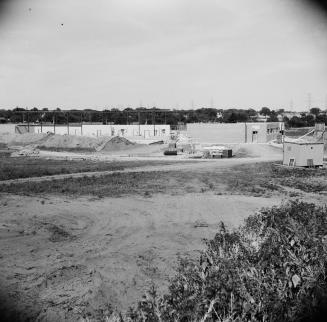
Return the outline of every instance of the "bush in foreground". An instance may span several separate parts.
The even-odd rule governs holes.
[[[135,308],[130,309],[124,321],[262,321],[316,321],[327,305],[326,260],[327,240],[327,208],[296,201],[282,206],[263,210],[259,213],[248,218],[242,228],[232,232],[226,230],[223,223],[213,240],[206,240],[207,247],[197,262],[189,260],[180,260],[177,274],[171,281],[168,294],[159,297],[154,286]]]

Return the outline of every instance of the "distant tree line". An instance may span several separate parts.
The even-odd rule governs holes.
[[[262,107],[259,113],[253,109],[230,109],[202,108],[190,110],[162,110],[155,108],[148,109],[140,107],[135,109],[128,108],[121,110],[114,108],[101,111],[89,109],[79,110],[62,110],[58,108],[50,111],[46,108],[41,109],[33,108],[29,110],[17,107],[14,110],[8,110],[0,109],[0,122],[3,123],[9,122],[14,123],[54,123],[59,124],[89,122],[107,124],[131,124],[135,123],[146,124],[165,124],[176,125],[180,124],[201,122],[205,123],[212,122],[229,123],[262,121],[263,116],[267,122],[275,122],[283,120],[288,127],[296,127],[313,126],[316,122],[327,123],[327,116],[318,108],[312,108],[309,113],[302,113],[301,116],[293,116],[289,118],[285,116],[281,120],[281,116],[285,114],[284,109],[272,110],[266,107]]]
[[[301,113],[300,117],[298,116],[294,116],[290,118],[285,117],[284,121],[290,127],[310,127],[314,126],[315,123],[322,123],[327,124],[327,114],[326,112],[322,112],[319,108],[311,108],[309,114],[303,113]]]

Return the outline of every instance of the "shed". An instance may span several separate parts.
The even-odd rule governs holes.
[[[308,167],[312,167],[323,166],[324,143],[320,142],[309,142],[303,141],[297,140],[299,141],[288,141],[284,142],[283,151],[283,165],[293,166]]]

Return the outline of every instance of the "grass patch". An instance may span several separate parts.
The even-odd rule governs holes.
[[[116,173],[109,175],[74,178],[68,178],[57,180],[38,182],[15,183],[0,186],[0,192],[5,192],[30,195],[39,194],[92,195],[100,197],[116,197],[136,194],[150,196],[157,193],[176,194],[212,192],[216,194],[234,194],[270,197],[275,195],[295,193],[289,190],[293,188],[306,192],[315,192],[327,191],[326,175],[323,169],[309,170],[291,169],[277,166],[269,162],[238,165],[230,168],[219,168],[212,171],[198,171],[194,170],[176,171],[156,171],[150,172]],[[125,166],[120,163],[116,166]],[[141,165],[137,163],[133,166]],[[111,165],[106,163],[106,167]]]
[[[10,153],[2,152],[0,155],[0,181],[4,180],[33,177],[37,177],[60,174],[67,174],[83,172],[104,171],[122,170],[126,168],[131,168],[143,166],[160,165],[172,164],[177,162],[153,161],[113,161],[107,162],[103,161],[79,160],[58,160],[27,157],[10,157]]]
[[[53,147],[49,147],[41,145],[40,146],[39,144],[38,149],[46,151],[64,152],[94,152],[97,150],[94,148],[87,148],[77,147],[71,148]]]

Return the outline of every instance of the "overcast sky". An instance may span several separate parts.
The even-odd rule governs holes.
[[[311,105],[325,108],[327,97],[327,22],[321,13],[303,5],[300,0],[13,0],[0,17],[0,108],[28,107],[69,108],[87,108],[136,107],[142,104],[149,107],[170,108],[213,107],[222,108],[258,108],[262,107],[304,109],[308,107],[308,93],[312,93]]]

